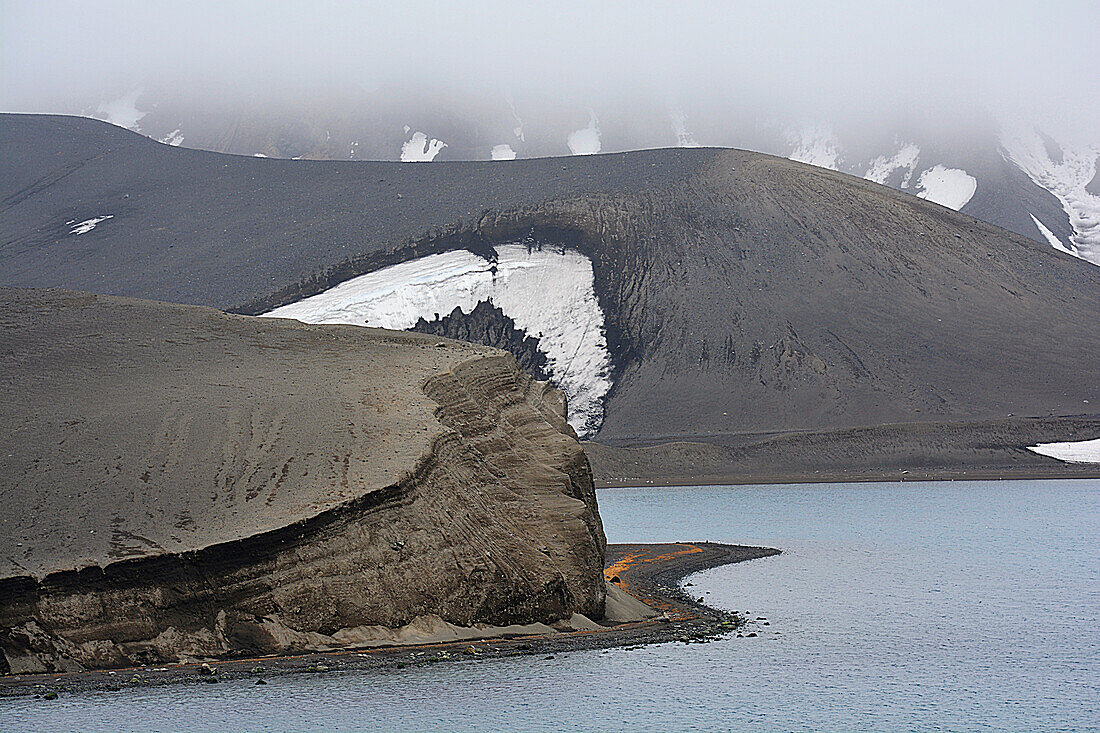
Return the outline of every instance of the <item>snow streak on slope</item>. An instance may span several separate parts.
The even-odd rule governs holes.
[[[919,155],[920,149],[917,145],[910,143],[900,148],[893,156],[880,156],[872,160],[863,178],[881,184],[886,184],[891,175],[899,169],[906,171],[905,176],[901,182],[902,189],[908,187],[915,170]]]
[[[491,160],[514,160],[516,157],[516,153],[509,144],[501,144],[493,147],[491,151]]]
[[[582,437],[596,432],[602,420],[602,400],[611,388],[611,363],[606,343],[603,316],[594,293],[592,268],[588,258],[569,250],[530,250],[522,244],[497,246],[497,260],[493,263],[464,250],[432,255],[395,265],[352,279],[325,292],[268,312],[267,316],[292,318],[311,323],[342,323],[402,330],[411,328],[420,317],[430,321],[449,313],[457,306],[468,314],[480,301],[490,301],[515,321],[516,327],[539,339],[539,348],[547,355],[547,374],[568,396],[569,422]]]
[[[1038,230],[1043,237],[1050,243],[1053,248],[1071,255],[1076,255],[1075,251],[1068,249],[1055,234],[1033,215],[1029,213]]]
[[[594,112],[590,112],[590,121],[588,127],[573,132],[568,136],[567,143],[572,155],[589,155],[598,153],[601,148],[601,135],[597,118]]]
[[[839,142],[834,134],[828,128],[819,126],[805,126],[797,130],[788,131],[787,136],[789,144],[793,146],[793,150],[788,157],[792,160],[834,170],[839,170],[840,152]]]
[[[918,183],[921,189],[916,195],[933,202],[958,211],[971,199],[977,189],[977,180],[965,171],[960,169],[948,168],[942,165],[938,165],[924,171],[920,176]]]
[[[73,227],[69,233],[71,235],[81,235],[91,231],[100,223],[109,219],[114,218],[114,215],[106,215],[95,217],[78,223],[74,220],[66,223]]]
[[[1054,443],[1046,443],[1028,447],[1028,449],[1036,453],[1054,458],[1068,463],[1100,463],[1100,439],[1083,441]]]
[[[400,161],[405,162],[431,162],[446,145],[443,141],[434,138],[429,140],[424,133],[416,131],[410,139],[403,143],[400,154]]]
[[[1007,159],[1021,168],[1035,183],[1048,191],[1058,199],[1069,218],[1074,231],[1066,248],[1072,254],[1100,266],[1100,196],[1089,193],[1086,188],[1096,174],[1100,147],[1088,146],[1075,147],[1061,146],[1061,161],[1054,162],[1038,131],[1017,128],[1003,132],[1001,138],[1003,153]]]

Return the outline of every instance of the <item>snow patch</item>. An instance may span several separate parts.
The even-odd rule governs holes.
[[[403,143],[400,154],[400,161],[405,162],[431,162],[446,145],[443,141],[436,139],[430,139],[423,133],[418,131],[413,134],[411,138]],[[406,126],[404,131],[408,132],[410,128]]]
[[[916,196],[958,211],[971,199],[977,189],[977,180],[964,170],[949,168],[939,164],[922,172],[917,183],[921,189]]]
[[[516,152],[507,144],[501,144],[493,147],[491,151],[491,160],[514,160],[516,157]]]
[[[568,136],[567,143],[572,155],[589,155],[599,153],[601,149],[601,135],[595,113],[590,111],[590,121],[588,127],[574,131]]]
[[[147,113],[137,109],[136,102],[141,93],[140,88],[121,98],[108,102],[100,103],[93,117],[130,130],[138,130],[138,123]]]
[[[1071,442],[1042,443],[1034,446],[1029,446],[1028,450],[1069,463],[1100,463],[1100,438],[1091,440]]]
[[[525,136],[523,126],[523,120],[518,114],[512,99],[510,95],[507,100],[513,119],[516,125],[513,129],[513,133],[521,142],[525,142]]]
[[[787,141],[793,147],[788,159],[834,170],[839,170],[840,150],[839,141],[828,127],[808,125],[796,130],[788,130]]]
[[[677,140],[677,147],[688,148],[701,147],[695,139],[686,126],[686,115],[677,109],[670,112],[671,123]]]
[[[1055,249],[1071,255],[1077,256],[1076,249],[1067,248],[1057,236],[1039,220],[1033,215],[1029,213],[1039,232],[1051,245]]]
[[[182,129],[178,128],[159,140],[160,142],[172,146],[180,146],[184,140],[184,136],[180,135]]]
[[[903,146],[892,156],[880,156],[871,161],[869,168],[864,175],[865,179],[884,185],[891,175],[897,170],[902,169],[907,172],[901,184],[903,188],[908,187],[915,170],[921,149],[916,144],[910,143]]]
[[[570,250],[551,249],[531,250],[526,245],[510,244],[496,247],[497,259],[493,263],[464,250],[431,255],[388,267],[352,279],[322,293],[270,311],[264,316],[293,318],[308,323],[339,323],[407,330],[422,317],[430,321],[459,307],[468,314],[481,301],[490,300],[527,333],[539,338],[540,348],[547,356],[547,373],[568,397],[569,422],[581,436],[594,434],[602,421],[602,400],[611,388],[611,362],[606,343],[603,316],[594,292],[592,265],[586,257]]]
[[[73,227],[69,233],[71,235],[79,235],[84,234],[92,230],[100,223],[109,219],[114,218],[114,215],[106,215],[95,217],[75,224],[74,221],[66,222]]]
[[[262,153],[257,152],[253,154],[253,157],[258,158],[265,158],[269,157]]]
[[[1034,129],[1018,128],[1006,129],[1001,136],[1002,154],[1026,173],[1032,181],[1048,191],[1058,199],[1069,218],[1074,233],[1070,238],[1070,246],[1065,248],[1071,253],[1094,264],[1100,265],[1100,196],[1090,193],[1086,188],[1095,176],[1100,155],[1100,147],[1059,145],[1062,154],[1059,162],[1052,161],[1043,137]]]

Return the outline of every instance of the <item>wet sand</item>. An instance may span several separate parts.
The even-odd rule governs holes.
[[[57,696],[90,691],[115,691],[134,687],[179,684],[210,684],[230,680],[250,679],[261,680],[284,674],[336,674],[349,671],[388,670],[466,660],[534,654],[548,655],[572,651],[671,642],[691,643],[706,641],[735,631],[747,621],[737,614],[710,608],[684,593],[679,586],[682,578],[704,569],[779,554],[776,549],[705,542],[663,544],[612,544],[607,547],[605,576],[618,587],[657,610],[657,618],[593,630],[513,635],[501,638],[373,648],[293,656],[252,658],[183,664],[57,674],[0,676],[0,696]]]

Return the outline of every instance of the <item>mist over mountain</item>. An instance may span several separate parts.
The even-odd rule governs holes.
[[[676,6],[560,3],[550,8],[491,2],[472,8],[442,8],[432,4],[188,3],[6,3],[0,51],[0,111],[73,113],[103,119],[172,145],[247,155],[288,158],[404,161],[491,160],[613,152],[660,147],[735,147],[778,155],[860,176],[953,208],[1092,261],[1100,263],[1100,109],[1092,102],[1100,93],[1100,60],[1093,45],[1071,41],[1064,28],[1100,26],[1100,12],[1088,2],[948,4],[823,7],[807,2],[784,2],[756,8],[704,2]]]

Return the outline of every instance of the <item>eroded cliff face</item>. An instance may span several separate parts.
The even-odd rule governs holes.
[[[284,329],[328,341],[330,371],[311,371],[310,379],[351,379],[333,350],[371,349],[381,337],[392,352],[387,357],[390,385],[380,373],[359,375],[361,383],[383,388],[378,394],[354,384],[351,390],[370,411],[356,430],[372,436],[374,449],[397,453],[376,436],[403,429],[389,438],[428,446],[391,482],[367,488],[346,501],[315,495],[316,513],[278,512],[279,526],[227,540],[173,552],[151,550],[109,564],[81,559],[82,546],[38,564],[43,573],[8,572],[0,581],[0,672],[48,671],[333,648],[371,642],[402,626],[553,623],[579,613],[598,619],[604,612],[603,556],[605,543],[587,459],[564,417],[564,400],[555,389],[522,373],[511,356],[491,349],[443,344],[437,338],[358,329],[305,327],[282,320],[260,324],[199,309],[92,297],[80,302],[85,312],[98,306],[138,308],[154,330],[200,314],[217,331],[227,322],[272,349]],[[4,291],[6,327],[35,328],[45,296],[36,293],[31,304],[19,291]],[[417,406],[416,393],[429,410],[418,421],[393,423],[385,414],[391,402]],[[34,489],[36,476],[4,466],[3,494]],[[55,489],[33,511],[81,512],[80,505],[63,506]],[[164,393],[174,399],[203,399],[202,377],[180,377],[196,389]],[[34,396],[23,392],[13,405],[17,418],[33,421]],[[272,460],[254,450],[238,469],[242,479]],[[32,538],[5,537],[2,553],[13,559]],[[263,502],[247,501],[226,513],[266,515]],[[322,452],[333,445],[280,446],[276,451]],[[385,388],[407,383],[412,400]],[[377,463],[381,456],[353,455],[351,459]],[[125,364],[107,380],[127,379]],[[67,454],[61,446],[52,452],[59,461]],[[119,444],[102,436],[114,455]],[[99,457],[83,455],[84,465],[94,464]],[[98,404],[89,411],[112,409],[110,404]],[[10,358],[8,368],[28,369]],[[60,326],[37,323],[47,333]]]

